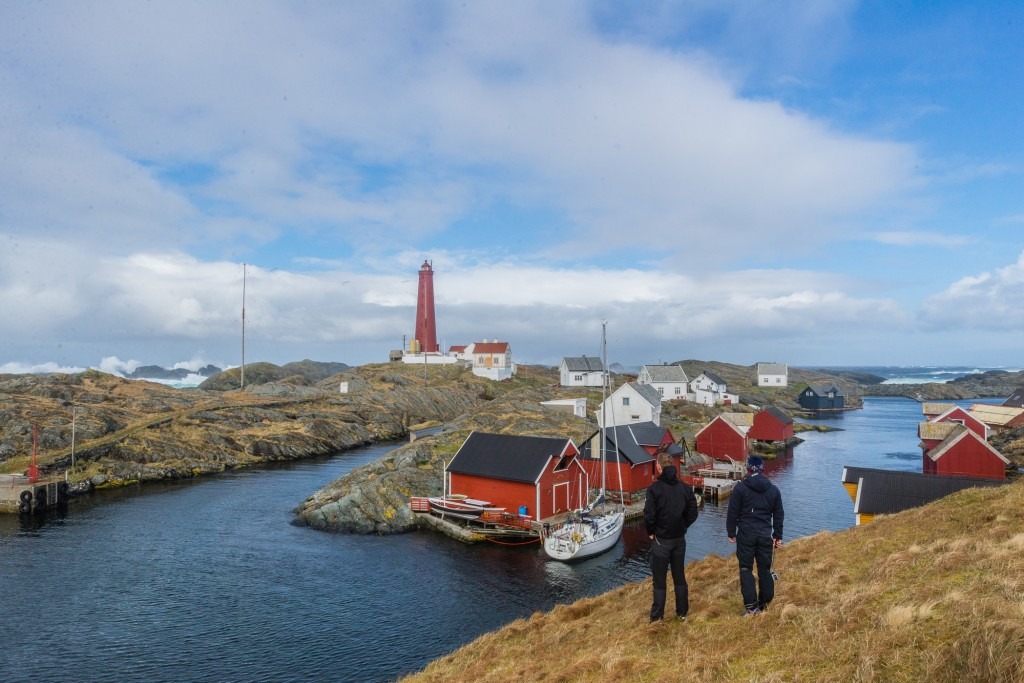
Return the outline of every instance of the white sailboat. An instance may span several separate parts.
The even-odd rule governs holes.
[[[607,420],[603,418],[606,410],[608,380],[605,323],[602,323],[603,384],[602,389],[602,424],[599,431],[601,472],[601,487],[599,496],[584,509],[573,511],[562,525],[543,534],[543,547],[546,554],[553,559],[566,562],[584,559],[605,552],[616,544],[620,537],[624,522],[624,513],[622,509],[608,511],[605,499],[606,490],[605,479],[606,470],[605,431]]]

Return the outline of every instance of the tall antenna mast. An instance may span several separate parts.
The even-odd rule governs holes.
[[[605,447],[607,432],[606,410],[607,402],[608,379],[607,356],[606,333],[606,321],[602,321],[602,405],[601,446],[602,450],[601,457],[601,494],[604,495],[606,487],[606,470]]]
[[[242,326],[241,351],[240,389],[244,389],[245,348],[245,309],[246,287],[246,265],[243,261],[243,285],[242,308]]]

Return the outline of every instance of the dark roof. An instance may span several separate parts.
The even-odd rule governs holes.
[[[630,382],[628,385],[635,389],[639,395],[646,400],[653,406],[661,406],[662,395],[658,390],[651,386],[634,382]]]
[[[809,385],[809,387],[813,392],[819,396],[827,395],[829,392],[833,392],[837,396],[845,396],[845,394],[835,383],[830,383],[828,384],[821,384]]]
[[[845,466],[842,475],[842,482],[859,484],[854,512],[862,514],[889,514],[924,505],[963,489],[973,487],[987,487],[1005,484],[1006,480],[996,480],[965,477],[935,475],[868,468]]]
[[[702,370],[702,374],[709,378],[710,380],[719,385],[723,386],[727,386],[726,382],[716,374],[710,371],[706,370]]]
[[[651,420],[628,425],[615,427],[610,426],[603,429],[605,441],[606,459],[610,462],[620,462],[624,459],[633,465],[647,463],[656,459],[641,446],[648,445],[659,446],[667,428],[657,426]],[[595,441],[591,437],[583,446],[581,456],[585,458],[591,458],[591,444]],[[618,448],[615,447],[618,440]]]
[[[513,481],[533,483],[537,481],[544,468],[551,459],[560,457],[571,444],[571,439],[483,433],[473,431],[445,469],[449,472]]]
[[[1024,386],[1017,388],[1010,397],[1007,398],[1002,405],[1012,407],[1024,407]]]
[[[768,406],[762,410],[769,413],[781,423],[785,425],[791,424],[795,421],[780,409],[774,406]]]
[[[563,360],[568,371],[575,372],[601,372],[603,369],[602,359],[598,358],[583,356],[581,357],[564,357]]]

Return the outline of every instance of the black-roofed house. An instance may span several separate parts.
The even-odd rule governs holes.
[[[689,383],[689,399],[697,403],[711,406],[719,404],[728,405],[739,403],[738,395],[729,394],[727,384],[722,378],[710,371],[705,370]]]
[[[604,373],[603,364],[601,358],[582,356],[580,357],[563,357],[560,367],[560,385],[564,387],[601,387]]]
[[[952,476],[943,476],[869,468],[845,466],[842,473],[842,483],[854,502],[854,512],[857,525],[866,524],[879,514],[892,514],[924,505],[966,488],[1002,485],[1005,481]]]
[[[659,426],[662,410],[661,401],[661,394],[655,389],[649,385],[644,385],[634,382],[629,382],[619,387],[600,404],[596,411],[596,416],[599,427],[608,426],[621,426],[649,421]]]
[[[678,364],[665,364],[661,365],[643,365],[637,379],[638,384],[648,385],[659,391],[662,401],[677,399],[686,399],[689,381],[682,366]]]
[[[811,410],[828,410],[843,409],[845,405],[845,393],[834,383],[810,385],[801,392],[799,399],[801,407]]]
[[[1024,386],[1018,388],[1003,402],[1002,406],[1017,407],[1024,407]]]
[[[473,499],[488,501],[494,506],[538,520],[586,506],[589,486],[588,476],[578,460],[579,450],[571,439],[484,433],[474,431],[467,438],[445,469],[449,484],[448,490],[453,494],[461,494]]]
[[[605,453],[605,489],[612,491],[621,491],[632,494],[646,489],[656,478],[654,464],[658,455],[664,451],[672,455],[677,469],[682,451],[669,430],[650,421],[615,427],[609,427],[599,430],[581,445],[580,462],[590,478],[592,488],[601,486],[601,450],[603,438]]]

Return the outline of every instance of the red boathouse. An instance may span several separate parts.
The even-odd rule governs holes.
[[[571,439],[495,434],[473,431],[446,468],[450,492],[489,502],[496,507],[503,507],[507,512],[524,514],[538,521],[568,511],[585,507],[588,502],[588,477],[578,459],[579,451]]]
[[[695,448],[698,453],[723,461],[745,461],[748,455],[749,449],[748,433],[753,423],[752,415],[748,413],[724,413],[718,416],[696,434],[695,439]]]

